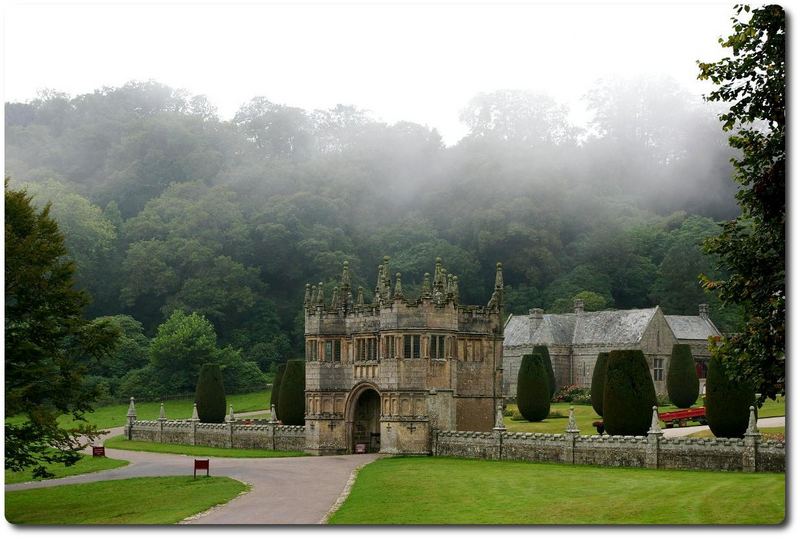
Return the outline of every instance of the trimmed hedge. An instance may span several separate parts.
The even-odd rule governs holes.
[[[518,375],[517,386],[517,405],[521,415],[528,421],[541,421],[549,415],[551,395],[545,360],[540,353],[523,355]]]
[[[591,394],[591,403],[594,410],[599,416],[603,417],[603,405],[604,391],[606,379],[606,373],[608,357],[608,352],[599,352],[594,368],[592,378],[590,396]]]
[[[603,418],[606,431],[611,435],[646,435],[651,423],[653,406],[658,404],[649,367],[642,350],[612,350],[608,355],[603,402]]]
[[[226,399],[221,369],[218,364],[207,363],[203,365],[200,371],[196,388],[195,401],[197,405],[198,416],[201,422],[208,423],[223,423],[226,415]]]
[[[533,354],[539,354],[542,356],[548,379],[550,390],[550,399],[552,399],[557,389],[553,367],[547,346],[542,345],[538,345],[533,347]]]
[[[666,382],[668,395],[671,402],[679,408],[687,408],[692,406],[696,401],[699,395],[699,381],[696,370],[695,361],[692,355],[690,345],[686,344],[673,344]]]
[[[276,374],[272,386],[270,401],[270,409],[274,404],[276,417],[273,420],[280,418],[279,405],[280,386],[286,369],[286,364],[282,363],[277,366]]]
[[[706,382],[706,418],[710,429],[715,437],[734,438],[742,438],[749,423],[749,406],[754,405],[755,397],[754,389],[751,384],[728,380],[723,366],[712,356],[708,363],[708,368]]]
[[[305,360],[291,360],[287,362],[280,387],[278,401],[279,419],[286,425],[304,425],[305,405]]]

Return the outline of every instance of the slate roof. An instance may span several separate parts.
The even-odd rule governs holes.
[[[646,309],[640,309],[588,312],[578,315],[574,313],[560,314],[544,314],[532,337],[530,331],[531,317],[524,315],[510,316],[505,327],[505,347],[533,344],[562,344],[566,345],[587,344],[634,344],[640,342],[658,307]],[[692,339],[705,340],[710,335],[721,335],[710,320],[696,316],[666,316],[667,321],[677,339]]]
[[[721,334],[712,321],[706,318],[698,316],[670,315],[666,315],[665,318],[676,339],[683,340],[705,340],[710,336],[721,336]]]

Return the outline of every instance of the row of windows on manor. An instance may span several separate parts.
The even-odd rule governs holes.
[[[351,339],[306,339],[306,361],[324,361],[341,362],[343,354],[343,342],[351,342],[353,362],[377,361],[381,359],[420,359],[424,358],[439,359],[457,358],[466,361],[483,361],[486,353],[486,343],[480,339],[460,339],[446,335],[435,335],[407,334],[402,336],[362,337]],[[348,355],[346,349],[343,355]]]
[[[665,381],[665,360],[662,358],[653,358],[653,363],[652,376],[654,382]],[[589,363],[585,362],[582,362],[581,367],[583,379],[586,380],[591,376]],[[700,373],[698,370],[698,376]]]

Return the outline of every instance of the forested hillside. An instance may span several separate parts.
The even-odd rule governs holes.
[[[229,121],[220,119],[209,101],[153,82],[128,84],[74,97],[49,92],[28,103],[6,103],[6,172],[13,186],[26,186],[38,205],[52,200],[52,213],[66,235],[68,249],[78,266],[78,284],[93,295],[90,317],[116,316],[130,342],[114,373],[94,373],[115,380],[152,362],[155,330],[176,311],[203,315],[219,338],[206,354],[237,354],[268,372],[277,362],[302,352],[302,301],[305,283],[325,282],[327,298],[344,260],[349,260],[355,286],[364,286],[369,300],[381,256],[390,255],[392,272],[402,272],[405,292],[412,296],[437,255],[459,278],[462,302],[485,304],[490,297],[496,260],[504,262],[507,312],[522,313],[535,306],[554,312],[569,310],[578,294],[590,309],[660,306],[669,314],[696,314],[698,303],[710,302],[712,318],[728,332],[737,327],[738,314],[701,290],[697,277],[702,271],[714,275],[712,260],[703,255],[698,242],[717,231],[716,221],[737,216],[727,142],[714,111],[668,80],[601,81],[585,95],[594,119],[587,130],[571,125],[566,109],[548,96],[506,91],[478,95],[466,105],[462,117],[470,133],[449,148],[434,129],[412,123],[385,124],[351,105],[312,112],[254,97]],[[172,324],[193,324],[191,317],[173,317]]]

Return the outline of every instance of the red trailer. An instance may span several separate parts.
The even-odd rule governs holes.
[[[707,424],[706,417],[706,411],[705,407],[697,407],[680,410],[677,410],[669,412],[659,413],[659,419],[664,422],[666,427],[670,428],[676,425],[676,424],[681,427],[685,427],[688,421],[695,421],[703,425]]]

